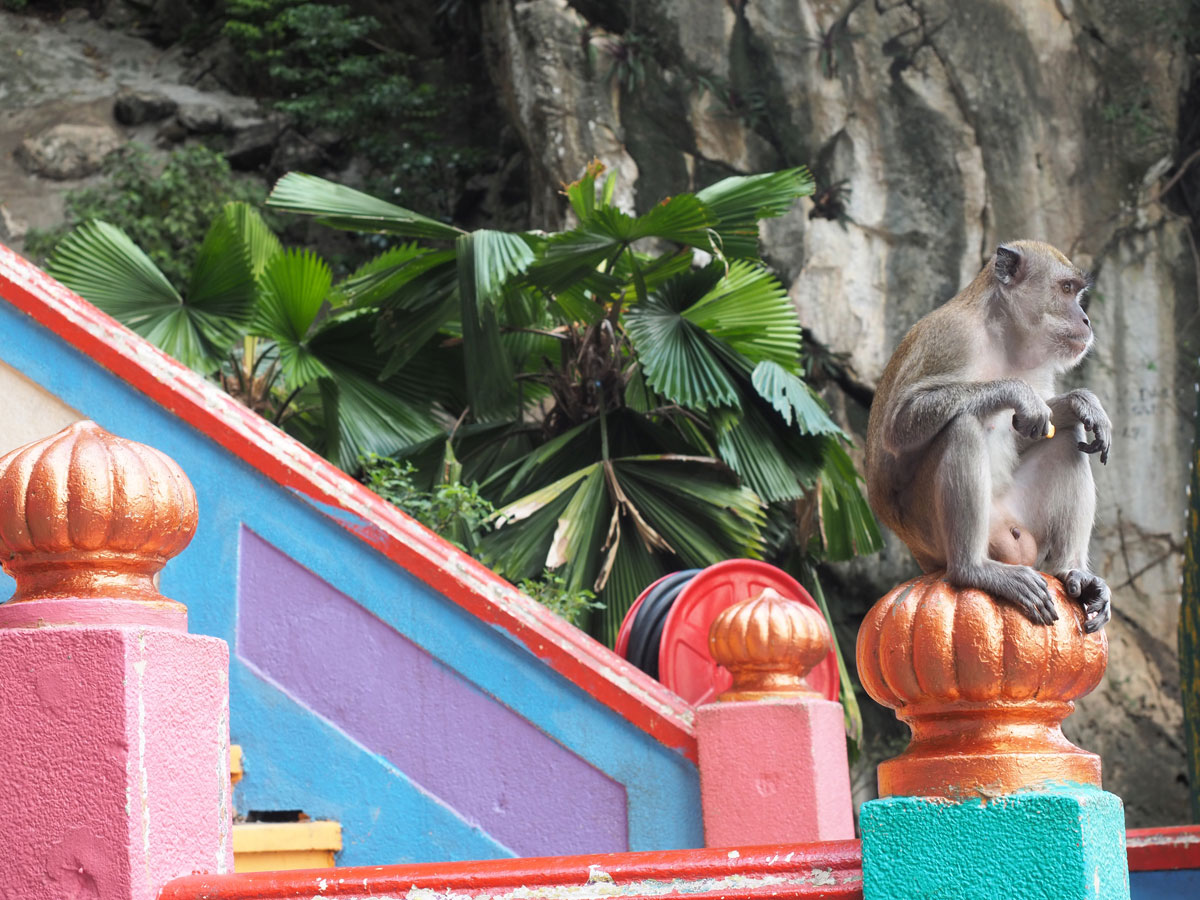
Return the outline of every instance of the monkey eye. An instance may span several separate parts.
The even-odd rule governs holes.
[[[1062,282],[1060,286],[1064,294],[1072,295],[1077,292],[1077,287],[1075,281],[1067,280]]]

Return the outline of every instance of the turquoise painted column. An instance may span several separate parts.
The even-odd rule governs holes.
[[[943,897],[959,900],[1129,900],[1123,805],[1119,797],[1101,789],[1099,757],[1072,745],[1062,734],[1061,722],[1100,681],[1108,658],[1105,634],[1085,634],[1081,606],[1067,598],[1056,579],[1048,579],[1059,620],[1050,626],[1034,625],[1012,605],[999,603],[977,590],[956,591],[939,575],[927,575],[898,587],[873,606],[859,633],[856,661],[867,692],[909,725],[913,736],[903,755],[879,765],[879,799],[864,804],[860,812],[865,900],[902,900]]]

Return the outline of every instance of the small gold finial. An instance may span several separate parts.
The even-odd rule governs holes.
[[[112,435],[90,421],[80,421],[50,437],[13,450],[0,459],[0,564],[17,582],[15,594],[2,607],[11,612],[17,605],[38,601],[80,601],[103,600],[184,607],[162,596],[153,580],[156,573],[191,541],[197,526],[197,505],[193,487],[176,462],[153,448]]]
[[[819,612],[798,601],[787,599],[771,588],[766,588],[760,594],[732,605],[721,612],[713,622],[709,634],[709,650],[716,662],[730,670],[733,676],[733,684],[729,690],[717,697],[719,701],[752,700],[791,697],[821,697],[806,683],[805,676],[832,650],[832,641],[826,622]]]

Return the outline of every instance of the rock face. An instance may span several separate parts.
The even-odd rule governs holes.
[[[1100,498],[1092,563],[1114,589],[1116,616],[1109,628],[1111,659],[1106,680],[1066,724],[1071,740],[1103,756],[1106,786],[1125,797],[1130,826],[1183,822],[1187,815],[1175,634],[1196,364],[1197,273],[1188,225],[1158,197],[1173,166],[1186,68],[1182,33],[1186,0],[1149,4],[1136,0],[899,0],[731,0],[725,3],[648,0],[631,6],[560,0],[486,0],[485,22],[490,62],[505,105],[529,149],[533,225],[552,228],[561,207],[554,194],[595,156],[620,172],[627,205],[643,209],[662,197],[731,175],[805,163],[818,178],[818,196],[765,230],[766,255],[787,280],[803,323],[824,346],[846,356],[857,380],[871,385],[907,328],[973,277],[999,241],[1024,237],[1047,240],[1099,275],[1091,309],[1098,349],[1069,383],[1089,385],[1105,403],[1117,431],[1108,467],[1096,466]],[[915,570],[906,552],[894,542],[881,556],[833,573],[842,612],[851,623],[881,594]],[[827,395],[857,434],[865,432],[866,407],[833,387]],[[878,755],[895,753],[894,744],[864,761],[863,796]]]
[[[125,90],[118,94],[114,102],[113,115],[117,122],[126,126],[135,126],[150,122],[157,122],[170,116],[176,112],[178,105],[175,100],[163,94],[151,91],[137,91]]]
[[[22,141],[16,151],[16,158],[29,173],[56,180],[80,179],[99,171],[105,156],[124,142],[114,129],[101,125],[59,124]]]

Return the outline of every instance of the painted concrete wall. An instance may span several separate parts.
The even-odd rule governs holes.
[[[17,447],[53,434],[84,417],[78,412],[9,365],[0,363],[0,455]]]
[[[547,665],[513,634],[478,619],[365,542],[373,528],[280,485],[5,301],[0,303],[0,361],[34,389],[26,417],[31,438],[52,431],[76,411],[111,431],[156,447],[176,459],[196,486],[201,522],[194,542],[163,571],[162,591],[189,606],[190,630],[223,638],[230,644],[231,738],[244,747],[246,775],[237,790],[238,811],[293,809],[342,822],[345,846],[338,863],[349,865],[702,846],[698,784],[694,763]],[[16,297],[20,285],[0,277],[0,298]],[[446,544],[447,561],[468,569],[469,562]],[[0,369],[0,393],[15,376]]]

